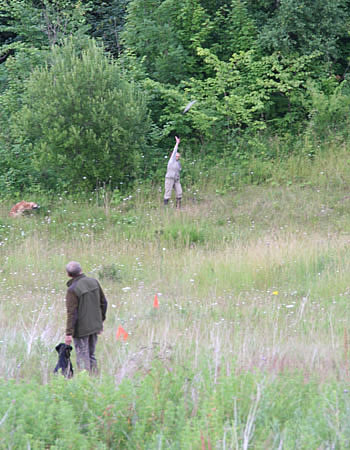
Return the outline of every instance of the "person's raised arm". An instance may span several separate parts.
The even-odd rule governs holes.
[[[180,142],[180,138],[176,136],[175,137],[176,143],[174,149],[170,158],[169,163],[170,163],[174,162],[176,158],[176,154],[178,150],[178,147]]]

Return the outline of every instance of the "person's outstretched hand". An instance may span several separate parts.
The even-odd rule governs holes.
[[[176,136],[175,137],[176,143],[179,144],[180,142],[180,138]]]

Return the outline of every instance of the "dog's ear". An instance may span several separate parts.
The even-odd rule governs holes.
[[[69,345],[68,348],[71,352],[73,348],[73,347]]]
[[[63,345],[65,345],[61,343],[59,344],[55,347],[55,348],[58,353],[59,353],[62,346]]]

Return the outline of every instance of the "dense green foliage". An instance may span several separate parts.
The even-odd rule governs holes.
[[[350,448],[348,417],[349,335],[347,324],[350,264],[348,254],[349,125],[350,3],[332,0],[2,0],[0,11],[0,191],[4,201],[0,223],[1,281],[0,448],[209,448]],[[109,316],[97,350],[102,376],[92,379],[82,373],[69,380],[53,377],[54,347],[63,334],[64,265],[67,258],[77,258],[103,281],[110,303]],[[186,200],[183,212],[159,208],[166,162],[176,134],[181,136]],[[41,205],[36,215],[15,222],[7,216],[14,199],[30,192]],[[115,341],[115,329],[121,322],[128,330],[131,338],[125,343]],[[160,310],[151,309],[155,291],[162,291]],[[191,100],[198,100],[186,115],[182,113],[184,106]],[[239,190],[244,183],[271,185]]]
[[[10,382],[2,382],[0,386],[0,414],[2,418],[0,444],[1,448],[23,448],[80,449],[93,448],[97,449],[176,448],[282,448],[348,448],[350,440],[347,411],[349,407],[349,394],[344,385],[331,381],[320,388],[314,380],[306,380],[298,374],[279,375],[272,384],[262,373],[252,374],[243,373],[222,375],[214,382],[212,373],[204,366],[196,373],[185,368],[174,369],[157,363],[135,383],[125,380],[116,388],[114,379],[105,377],[101,383],[82,374],[68,382],[60,377],[43,386],[33,382],[27,384]]]
[[[84,188],[90,190],[99,185],[104,186],[110,184],[114,187],[124,183],[129,184],[138,174],[140,153],[149,127],[148,115],[144,98],[131,83],[127,82],[118,64],[109,60],[93,42],[88,43],[87,48],[82,50],[81,55],[70,42],[61,47],[53,48],[47,67],[33,71],[27,82],[26,91],[22,99],[23,105],[11,122],[11,139],[21,145],[20,162],[25,166],[25,159],[31,154],[31,163],[26,166],[27,174],[34,173],[36,182],[47,190],[64,189],[76,190]]]
[[[320,128],[324,140],[335,132],[342,140],[349,111],[348,67],[350,52],[348,29],[350,7],[347,2],[327,1],[218,0],[214,2],[205,0],[123,0],[82,2],[78,0],[5,0],[0,15],[0,185],[3,193],[15,194],[26,189],[59,191],[79,185],[77,171],[87,177],[86,189],[108,184],[111,189],[129,184],[140,177],[158,182],[164,171],[164,160],[173,144],[173,134],[181,135],[185,159],[199,161],[204,171],[224,158],[230,169],[241,170],[246,160],[251,158],[274,159],[276,155],[270,148],[271,136],[277,136],[284,144],[283,155],[298,154],[310,139],[317,140]],[[92,152],[98,156],[96,165],[85,168],[74,158],[69,167],[63,168],[61,158],[76,154],[89,165]],[[185,105],[192,99],[198,100],[186,116],[181,113]],[[118,74],[105,76],[98,67],[104,63],[106,72]],[[139,105],[139,114],[133,111],[129,102]],[[195,177],[193,169],[187,168],[189,176]],[[129,117],[121,111],[128,105]],[[60,57],[67,63],[57,64]],[[100,157],[114,154],[113,159]],[[62,84],[68,85],[63,95]],[[72,112],[81,103],[78,113]],[[97,59],[97,47],[102,48]],[[103,52],[108,53],[103,63]]]

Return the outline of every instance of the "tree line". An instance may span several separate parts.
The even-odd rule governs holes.
[[[2,0],[0,16],[0,187],[2,192],[12,194],[27,190],[43,190],[53,192],[91,190],[102,186],[123,189],[139,179],[157,180],[164,175],[164,158],[169,155],[175,132],[181,135],[186,157],[208,167],[220,160],[233,167],[243,166],[250,157],[276,159],[276,151],[270,143],[273,136],[288,144],[284,146],[286,154],[306,151],[300,143],[300,136],[324,139],[335,134],[345,137],[349,113],[350,2],[337,0],[127,0]],[[190,100],[198,100],[186,115],[181,112]]]

